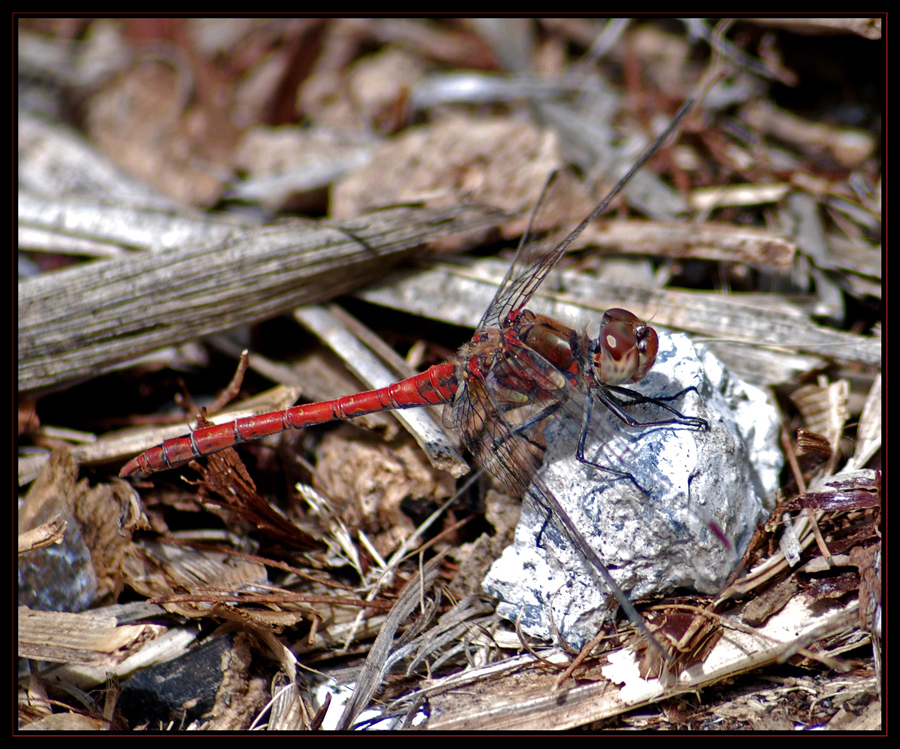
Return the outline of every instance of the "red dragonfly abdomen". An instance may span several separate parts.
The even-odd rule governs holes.
[[[446,362],[432,367],[416,376],[377,390],[346,396],[329,401],[302,405],[281,411],[242,418],[232,422],[199,429],[186,436],[168,440],[146,451],[127,463],[119,474],[123,477],[134,476],[146,477],[156,472],[176,467],[189,461],[239,444],[286,431],[364,415],[380,411],[435,405],[451,402],[458,388],[455,363]]]

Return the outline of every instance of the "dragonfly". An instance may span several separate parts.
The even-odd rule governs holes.
[[[570,419],[577,436],[577,460],[613,477],[630,482],[645,495],[648,490],[628,471],[591,460],[585,455],[589,436],[601,430],[591,425],[594,406],[600,404],[632,428],[675,424],[700,429],[706,425],[702,419],[684,416],[668,403],[682,394],[658,398],[642,397],[622,386],[641,381],[654,365],[658,347],[658,333],[647,323],[625,309],[609,309],[603,316],[597,338],[526,308],[539,287],[588,225],[607,209],[610,203],[673,132],[694,103],[689,99],[662,133],[595,208],[576,228],[559,241],[537,241],[538,216],[557,175],[550,176],[510,267],[470,341],[461,347],[457,360],[437,364],[415,376],[383,388],[202,428],[151,448],[126,463],[119,476],[145,478],[215,452],[279,433],[388,410],[444,405],[444,424],[460,432],[464,445],[480,464],[519,497],[529,494],[561,522],[566,534],[591,564],[631,620],[648,636],[636,611],[539,474],[547,447],[544,429],[553,419]],[[629,405],[649,402],[669,413],[663,420],[643,422],[628,414]]]

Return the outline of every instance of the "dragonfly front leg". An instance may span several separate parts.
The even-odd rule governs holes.
[[[576,452],[577,459],[584,464],[613,475],[628,480],[642,493],[649,496],[650,491],[639,483],[632,473],[603,465],[588,458],[585,453],[588,434],[590,430],[590,421],[595,398],[620,420],[630,428],[642,428],[672,425],[683,426],[699,430],[708,430],[708,423],[703,418],[686,416],[665,402],[682,398],[687,391],[698,392],[695,386],[685,388],[675,395],[658,398],[643,396],[623,387],[613,386],[605,386],[601,388],[591,388],[587,394],[587,406],[584,410],[584,415]],[[650,403],[673,414],[675,418],[650,421],[638,421],[625,410],[629,406]],[[623,402],[624,397],[630,399],[629,403]]]
[[[602,465],[587,458],[585,454],[586,439],[590,429],[590,421],[593,405],[593,392],[588,392],[580,434],[576,451],[576,457],[579,462],[590,467],[629,481],[642,493],[649,496],[650,492],[639,483],[632,473]],[[626,415],[619,409],[610,409],[617,415]],[[610,406],[604,400],[605,405]]]
[[[655,426],[680,425],[706,432],[710,428],[707,421],[699,417],[686,416],[665,402],[681,399],[688,391],[699,392],[695,386],[687,387],[672,396],[652,397],[641,395],[623,387],[613,386],[606,386],[608,395],[601,392],[597,392],[597,398],[601,402],[622,421],[630,427],[638,428]],[[635,419],[624,410],[628,406],[648,404],[652,404],[673,414],[674,418],[670,419],[641,422]],[[613,394],[632,399],[630,403],[624,403],[614,397]]]

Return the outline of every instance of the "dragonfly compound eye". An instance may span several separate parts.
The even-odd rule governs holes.
[[[658,345],[657,333],[632,313],[622,309],[611,309],[604,314],[597,346],[594,355],[594,364],[599,377],[604,384],[613,385],[640,381],[647,373],[655,361]]]
[[[642,322],[635,329],[635,333],[637,340],[637,349],[639,353],[639,364],[632,377],[631,382],[636,383],[643,379],[654,364],[657,355],[659,343],[658,337],[656,332],[652,327]]]

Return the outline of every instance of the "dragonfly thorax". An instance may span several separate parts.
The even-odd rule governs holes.
[[[643,379],[654,364],[658,348],[658,338],[655,330],[630,312],[622,309],[611,309],[604,314],[598,338],[592,342],[592,354],[595,378],[603,385],[617,385],[638,382]]]

